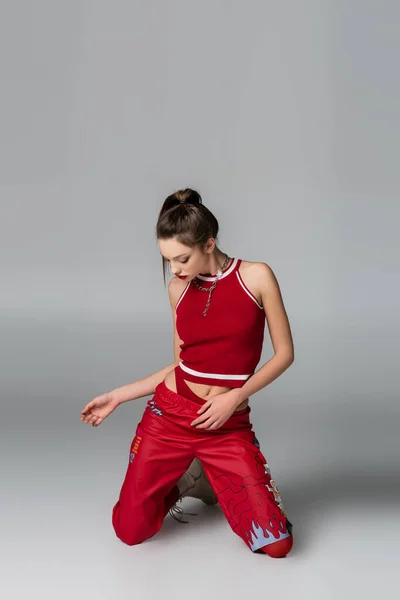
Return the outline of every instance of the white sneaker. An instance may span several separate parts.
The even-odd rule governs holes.
[[[200,459],[194,458],[189,468],[180,479],[177,485],[181,493],[181,497],[191,497],[201,499],[206,505],[214,505],[218,503],[218,501],[210,483],[205,474]]]
[[[199,459],[195,458],[192,462],[188,470],[182,475],[177,484],[180,494],[179,498],[169,511],[169,513],[174,519],[183,523],[187,523],[189,522],[183,519],[184,514],[192,516],[196,516],[196,513],[189,513],[177,505],[182,502],[182,497],[192,497],[200,499],[207,505],[214,505],[218,503],[216,496],[203,470],[202,465]]]

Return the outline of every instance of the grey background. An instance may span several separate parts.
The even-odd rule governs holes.
[[[399,511],[398,294],[399,150],[399,2],[386,0],[176,1],[17,1],[0,3],[1,110],[0,114],[1,230],[1,450],[2,480],[1,543],[4,597],[79,598],[236,598],[276,592],[283,598],[371,597],[394,588],[398,559]],[[251,553],[231,531],[218,510],[187,499],[184,506],[199,513],[187,526],[167,518],[158,536],[137,547],[124,546],[114,535],[110,518],[126,469],[130,442],[148,397],[123,405],[97,429],[79,421],[80,410],[95,395],[157,371],[173,361],[172,321],[154,229],[162,201],[172,190],[193,186],[220,221],[220,246],[232,256],[269,263],[278,278],[292,328],[297,358],[289,370],[251,399],[254,426],[294,526],[295,548],[284,562]],[[260,367],[272,354],[270,340],[266,339]]]

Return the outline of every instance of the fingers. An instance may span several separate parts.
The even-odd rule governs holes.
[[[88,421],[89,424],[93,425],[93,424],[97,419],[98,418],[97,415],[94,414],[93,413]]]
[[[90,413],[84,420],[86,424],[91,424],[94,418],[95,420],[96,416],[92,413]]]
[[[196,425],[205,421],[210,415],[209,413],[207,414],[203,414],[206,413],[210,409],[212,405],[212,401],[208,401],[196,412],[201,415],[203,416],[201,416],[196,418],[191,424],[192,426],[196,426]]]
[[[85,422],[87,424],[91,424],[93,425],[95,421],[97,421],[100,417],[91,412],[89,414],[85,415],[81,415],[81,420]]]
[[[94,399],[87,404],[81,412],[81,415],[86,415],[94,405],[95,403]]]
[[[212,404],[212,402],[210,401],[206,401],[197,412],[197,414],[203,414]]]
[[[87,411],[81,413],[80,419],[85,422],[88,422],[88,419],[91,417],[92,413]]]
[[[209,415],[210,411],[202,416],[195,419],[195,420],[190,424],[198,429],[203,429],[212,430],[217,429],[222,426],[227,419],[217,415],[213,414]]]
[[[216,418],[212,416],[207,419],[207,420],[200,424],[196,426],[196,428],[201,429],[206,429],[211,428],[210,426],[214,423],[215,419]]]
[[[211,425],[206,429],[210,430],[214,430],[220,428],[222,424],[221,422],[217,420]]]
[[[91,418],[90,424],[94,427],[96,427],[102,420],[101,418],[96,415],[93,415],[92,420]]]
[[[210,417],[210,415],[205,414],[195,419],[191,424],[191,426],[196,426],[199,424],[204,422],[204,421]]]

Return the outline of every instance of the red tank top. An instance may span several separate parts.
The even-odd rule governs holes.
[[[198,383],[236,388],[241,387],[254,372],[261,356],[266,318],[263,308],[244,283],[239,272],[241,259],[234,258],[231,264],[223,273],[211,295],[211,302],[206,316],[202,315],[208,298],[208,293],[198,289],[190,280],[176,303],[176,324],[178,335],[183,342],[180,347],[180,367],[186,380]],[[214,277],[199,274],[197,278],[202,287],[211,287]]]

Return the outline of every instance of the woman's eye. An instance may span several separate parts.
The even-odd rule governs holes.
[[[185,259],[187,260],[180,261],[183,263],[187,263],[189,259]]]

